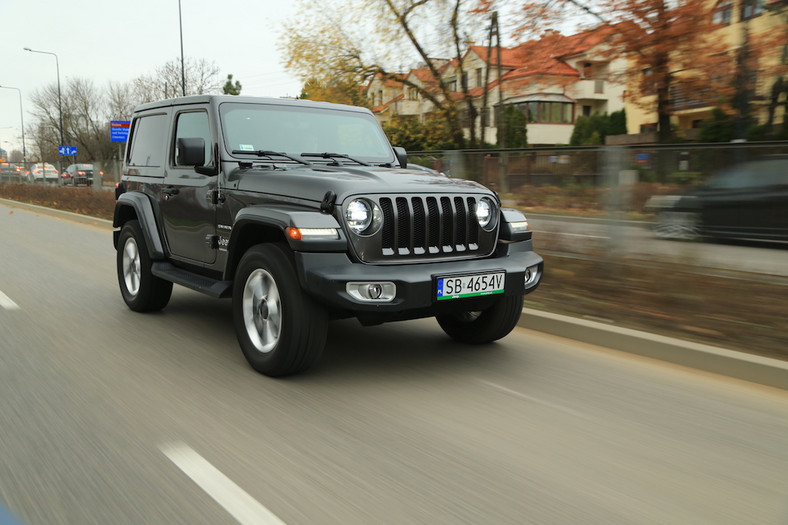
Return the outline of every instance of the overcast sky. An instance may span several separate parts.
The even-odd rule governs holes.
[[[69,78],[90,78],[100,90],[110,81],[126,82],[180,57],[178,0],[0,0],[0,85],[21,89],[25,126],[33,124],[31,93],[45,85],[57,82],[56,60],[54,56],[24,51],[24,47],[57,54],[62,88]],[[244,95],[280,97],[298,95],[302,82],[285,70],[276,43],[281,34],[281,23],[295,14],[291,0],[181,0],[184,53],[187,59],[206,59],[215,63],[223,80],[229,73],[242,83]],[[21,148],[20,105],[18,91],[0,88],[0,147],[8,151]]]

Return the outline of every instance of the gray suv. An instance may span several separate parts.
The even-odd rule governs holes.
[[[231,298],[237,340],[251,367],[265,375],[280,376],[303,371],[317,360],[325,345],[328,320],[355,317],[364,325],[434,316],[448,336],[464,343],[485,344],[506,336],[518,323],[525,295],[538,287],[544,262],[534,251],[526,217],[517,210],[502,208],[497,194],[474,182],[408,168],[406,151],[392,147],[371,112],[362,108],[307,101],[224,96],[194,96],[146,104],[134,109],[114,218],[118,281],[124,301],[134,311],[160,310],[168,304],[173,282],[218,298]]]

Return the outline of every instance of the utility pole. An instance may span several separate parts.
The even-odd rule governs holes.
[[[488,90],[490,79],[490,74],[493,44],[493,40],[495,40],[496,57],[497,65],[496,71],[498,84],[498,103],[499,113],[496,118],[497,135],[499,148],[506,149],[506,122],[503,104],[501,49],[500,37],[497,11],[493,11],[491,15],[490,26],[488,34],[488,40],[485,77],[485,86],[483,96],[483,111],[488,111]],[[502,152],[499,161],[498,191],[502,193],[509,193],[508,169],[508,152]],[[488,112],[487,123],[483,118],[482,133],[482,141],[486,141],[486,128],[494,111]]]

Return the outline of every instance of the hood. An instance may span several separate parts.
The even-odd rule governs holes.
[[[244,191],[265,193],[305,199],[320,202],[328,191],[333,191],[337,196],[337,201],[342,203],[348,196],[357,195],[414,193],[493,193],[482,185],[472,181],[450,178],[441,174],[433,174],[418,170],[365,166],[357,167],[349,166],[335,167],[314,165],[282,170],[277,170],[258,168],[236,169],[229,173],[227,181],[229,187]]]

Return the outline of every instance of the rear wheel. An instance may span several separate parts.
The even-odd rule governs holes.
[[[148,253],[144,238],[138,221],[132,219],[123,225],[119,238],[117,256],[117,272],[119,284],[124,301],[130,309],[139,312],[161,310],[168,304],[172,291],[172,283],[155,276],[151,272],[152,262]]]
[[[283,376],[304,371],[318,360],[325,345],[327,334],[327,315],[324,309],[302,291],[290,256],[286,248],[278,244],[262,244],[250,248],[243,256],[238,267],[233,288],[233,314],[236,333],[241,348],[248,362],[256,371],[271,377]]]
[[[486,344],[502,338],[509,334],[517,324],[521,316],[524,297],[523,295],[514,295],[501,297],[493,306],[481,311],[466,311],[440,315],[436,316],[437,321],[446,334],[460,342],[471,344]]]

